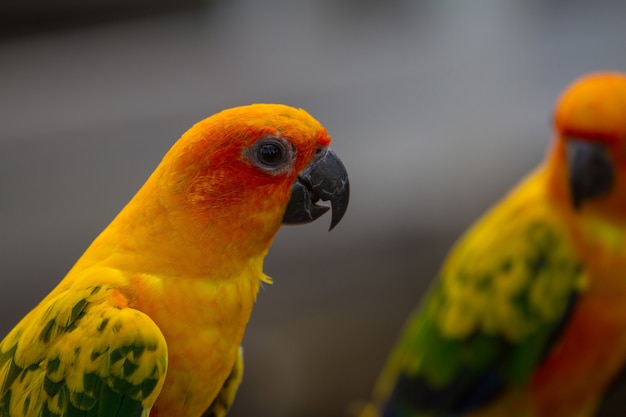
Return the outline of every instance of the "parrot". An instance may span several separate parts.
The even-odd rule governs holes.
[[[142,187],[92,243],[56,287],[0,341],[0,417],[223,417],[233,401],[244,371],[240,344],[260,286],[273,281],[263,273],[263,261],[278,229],[284,224],[309,224],[330,210],[332,230],[344,216],[349,200],[349,182],[345,166],[330,146],[331,139],[325,128],[304,110],[281,104],[255,104],[225,109],[195,124],[174,143]]]
[[[356,412],[363,417],[580,417],[626,415],[626,396],[618,394],[621,383],[626,382],[626,185],[626,74],[615,71],[600,71],[587,74],[571,83],[556,101],[552,122],[554,134],[544,160],[474,223],[454,244],[419,304],[408,317],[375,385],[369,401]]]

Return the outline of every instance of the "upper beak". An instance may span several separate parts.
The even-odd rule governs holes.
[[[579,139],[568,139],[566,144],[567,150],[567,159],[568,163],[570,188],[573,204],[575,209],[579,209],[583,201],[600,197],[608,193],[612,187],[615,177],[613,164],[605,148],[602,144]]]
[[[301,172],[292,186],[290,199],[283,217],[283,224],[302,224],[312,222],[328,211],[329,207],[317,205],[318,200],[329,201],[332,209],[331,230],[339,223],[346,211],[349,199],[349,184],[347,172],[342,162],[332,150],[327,149],[324,155],[316,158],[306,169]]]

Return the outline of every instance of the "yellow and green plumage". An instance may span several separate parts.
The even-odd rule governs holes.
[[[331,200],[334,226],[342,217],[348,202],[348,180],[342,164],[328,146],[331,140],[322,126],[305,111],[282,105],[259,104],[226,110],[197,123],[177,141],[141,189],[91,245],[55,289],[0,342],[0,417],[71,416],[116,417],[178,417],[223,416],[232,402],[242,375],[241,340],[261,281],[272,282],[262,272],[263,259],[278,228],[284,223],[308,223],[328,209],[315,204],[318,199]]]
[[[556,139],[544,162],[473,226],[455,245],[421,304],[409,319],[376,385],[372,401],[363,412],[363,417],[458,417],[586,417],[616,413],[611,394],[626,361],[626,198],[626,74],[600,73],[582,79],[565,92],[558,104],[555,117]]]
[[[162,385],[167,366],[167,347],[160,332],[152,320],[143,313],[129,308],[121,309],[108,303],[113,287],[91,286],[85,288],[62,292],[52,299],[48,299],[24,319],[25,324],[15,328],[3,342],[0,371],[3,378],[1,410],[3,416],[40,416],[83,415],[88,416],[133,415],[137,409],[143,409],[142,403],[154,402]]]

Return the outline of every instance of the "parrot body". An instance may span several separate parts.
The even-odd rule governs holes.
[[[307,223],[329,209],[315,204],[318,199],[331,200],[334,227],[347,207],[348,183],[344,167],[328,146],[331,140],[322,126],[306,112],[286,106],[260,104],[225,110],[196,124],[177,141],[141,189],[91,245],[55,289],[0,342],[0,417],[79,416],[102,417],[196,417],[223,416],[232,402],[243,372],[240,345],[260,283],[272,281],[262,273],[263,259],[281,223]]]
[[[421,304],[408,320],[374,390],[373,400],[363,411],[362,417],[591,417],[608,411],[611,386],[618,378],[626,360],[626,74],[600,73],[582,79],[565,92],[557,107],[555,118],[556,138],[544,162],[476,223],[455,245]],[[626,412],[624,403],[618,416]]]

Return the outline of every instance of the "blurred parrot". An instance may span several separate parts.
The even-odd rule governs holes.
[[[332,208],[331,229],[343,218],[349,200],[349,184],[345,167],[329,146],[331,139],[322,125],[303,110],[276,104],[257,104],[225,110],[197,123],[175,143],[140,190],[91,245],[55,289],[16,325],[0,344],[0,417],[198,417],[223,416],[228,411],[242,376],[242,359],[239,347],[260,283],[272,281],[262,271],[263,259],[280,225],[311,222]],[[329,201],[331,207],[318,204],[319,200]]]
[[[374,390],[373,399],[362,412],[362,416],[407,417],[577,417],[626,415],[626,396],[615,394],[626,377],[626,258],[626,74],[605,72],[591,74],[573,83],[563,94],[557,104],[554,117],[555,137],[545,161],[466,232],[452,250],[422,302],[407,322]],[[613,399],[622,401],[617,410]]]

